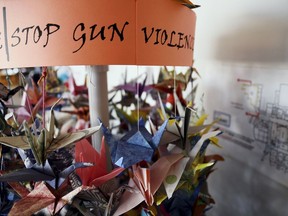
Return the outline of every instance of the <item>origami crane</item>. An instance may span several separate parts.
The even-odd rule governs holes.
[[[49,214],[54,215],[67,203],[71,203],[74,196],[78,194],[82,190],[82,186],[67,192],[67,188],[63,187],[56,190],[52,188],[44,182],[39,183],[29,194],[25,196],[14,204],[14,205],[8,215],[32,215],[42,209],[47,207]]]
[[[3,134],[8,135],[8,136],[11,135],[12,128],[7,122],[5,118],[4,113],[3,115],[1,111],[0,114],[0,130],[1,130]]]
[[[6,87],[3,83],[0,83],[0,99],[6,101],[6,102],[13,96],[22,89],[23,91],[24,87],[22,86],[18,86],[13,89],[11,89],[11,90]]]
[[[70,91],[73,95],[86,94],[87,96],[88,92],[87,83],[86,84],[87,79],[85,79],[85,81],[84,85],[80,85],[80,86],[77,85],[75,80],[72,74],[69,77],[67,84],[68,85],[69,93]]]
[[[28,84],[26,87],[26,94],[24,94],[23,93],[22,104],[25,105],[26,109],[29,110],[28,107],[30,105],[34,106],[34,105],[38,104],[40,99],[43,100],[43,94],[41,90],[33,80],[34,79],[31,79],[31,83],[33,83],[29,86]],[[58,98],[54,96],[45,95],[45,107],[50,107],[54,105],[58,100],[60,98]],[[30,103],[29,105],[26,103]],[[28,100],[27,98],[28,96]]]
[[[24,120],[28,122],[29,126],[33,121],[36,117],[36,115],[41,107],[43,108],[43,100],[45,100],[45,108],[50,107],[52,107],[56,102],[58,105],[62,105],[63,103],[62,101],[58,102],[59,98],[55,97],[56,96],[47,95],[43,96],[42,92],[32,79],[31,80],[32,86],[27,85],[26,83],[25,90],[22,96],[21,103],[21,107],[17,108],[15,112],[16,116],[18,122],[22,123]]]
[[[118,206],[120,201],[119,201],[125,189],[129,190],[130,188],[127,186],[120,186],[119,188],[111,187],[110,180],[99,187],[83,187],[83,188],[74,198],[72,205],[75,207],[82,213],[86,216],[103,215],[113,215]],[[107,191],[108,187],[110,189]]]
[[[71,173],[78,168],[90,166],[94,165],[90,163],[77,163],[73,164],[57,174],[54,171],[51,167],[48,161],[46,160],[45,164],[43,165],[34,164],[31,168],[27,168],[14,171],[8,173],[1,176],[0,177],[0,183],[1,181],[10,182],[24,182],[35,181],[33,182],[42,181],[46,181],[51,187],[55,188],[59,188],[63,183],[69,175]]]
[[[88,137],[99,130],[101,126],[94,127],[70,133],[58,135],[56,134],[54,129],[55,125],[55,119],[54,115],[53,106],[50,112],[50,119],[49,130],[43,128],[39,136],[33,134],[28,126],[27,121],[23,123],[25,131],[25,136],[0,137],[0,143],[7,146],[14,148],[20,148],[25,150],[27,149],[31,149],[37,163],[44,165],[48,154],[53,151],[57,149],[62,148],[80,140]]]
[[[65,109],[61,109],[61,112],[66,113],[77,116],[80,119],[82,119],[86,121],[89,121],[90,117],[89,111],[89,107],[85,106],[77,108],[75,108],[71,110]]]
[[[80,178],[84,186],[92,186],[97,187],[118,175],[125,169],[121,167],[109,170],[109,166],[106,154],[105,142],[103,137],[101,146],[100,155],[85,138],[78,142],[75,147],[75,161],[78,162],[92,163],[94,166],[83,168],[78,169],[76,172]]]
[[[205,170],[207,168],[211,168],[215,164],[214,162],[199,164],[201,163],[196,164],[197,166],[194,168],[196,157],[194,157],[194,151],[191,150],[188,157],[184,155],[184,152],[180,153],[175,153],[173,149],[166,155],[161,157],[149,167],[141,167],[137,165],[132,166],[133,176],[130,180],[128,185],[135,190],[125,191],[120,201],[119,207],[115,213],[115,215],[120,215],[128,211],[138,205],[142,202],[145,201],[147,205],[152,205],[154,201],[153,197],[160,186],[163,182],[165,188],[166,194],[160,194],[161,196],[157,197],[156,202],[158,206],[164,200],[168,197],[168,200],[175,196],[172,196],[177,188],[181,187],[184,183],[182,179],[183,171],[184,173],[188,162],[190,161],[192,165],[191,166],[195,169],[191,170],[193,178],[192,176],[189,180],[190,186],[193,182],[193,179],[197,178],[193,174],[197,172],[199,177],[199,171]],[[200,151],[201,147],[206,148],[210,138],[214,137],[220,133],[219,131],[214,131],[206,134],[196,143],[196,151],[204,153]],[[201,188],[204,182],[205,178],[199,178],[199,182],[197,184],[197,189],[193,195],[194,196],[198,195]],[[196,198],[194,197],[192,201],[192,205]],[[204,176],[202,172],[201,177]]]
[[[18,200],[18,196],[17,195],[10,192],[9,194],[9,189],[11,192],[11,188],[9,187],[8,187],[7,183],[0,183],[0,211],[2,215],[8,215],[8,214],[14,203],[14,202]],[[1,170],[0,172],[0,177],[1,175]],[[12,187],[10,183],[9,185]],[[28,193],[27,194],[30,192],[27,190]],[[17,192],[19,195],[18,191]],[[14,190],[14,187],[13,188]]]
[[[165,199],[161,204],[160,209],[165,209],[164,212],[168,212],[172,215],[180,215],[188,213],[192,215],[199,216],[203,215],[204,209],[211,204],[215,203],[213,199],[209,193],[207,187],[206,180],[209,175],[213,170],[212,170],[216,163],[216,161],[223,161],[224,159],[219,155],[213,155],[205,156],[202,151],[197,153],[199,153],[194,159],[190,167],[187,167],[183,174],[181,179],[178,184],[177,189],[169,199]],[[202,145],[203,149],[207,147],[207,144],[211,141],[207,140]]]
[[[50,72],[48,74],[47,72],[46,83],[46,89],[47,93],[51,95],[51,94],[58,95],[56,94],[61,94],[69,89],[63,84],[61,82],[58,78],[57,75],[57,71],[53,69],[48,71]]]
[[[122,109],[118,108],[117,106],[113,105],[113,107],[117,115],[123,123],[124,124],[130,129],[132,126],[136,126],[138,122],[139,116],[140,116],[145,120],[146,120],[146,116],[148,116],[151,109],[151,107],[148,107],[146,110],[145,107],[139,108],[139,110],[131,110],[131,113],[129,114]]]
[[[7,88],[4,84],[0,83],[0,103],[1,115],[0,119],[1,125],[0,124],[1,131],[5,134],[7,134],[5,130],[5,129],[9,128],[6,126],[8,126],[4,118],[4,117],[8,112],[8,108],[18,108],[20,107],[15,105],[11,105],[4,103],[4,101],[6,102],[18,92],[21,90],[25,89],[24,88],[23,86],[18,86],[11,90]]]
[[[121,85],[115,86],[110,92],[118,91],[120,90],[124,90],[128,92],[134,93],[134,95],[137,94],[139,94],[138,98],[139,96],[139,99],[144,91],[149,91],[152,87],[150,85],[146,85],[147,76],[146,76],[142,83],[137,83],[133,81],[129,83],[128,84],[125,80],[125,83]]]
[[[80,94],[78,95],[71,95],[68,99],[71,105],[76,109],[83,107],[89,107],[89,102],[88,95]]]
[[[159,188],[167,176],[170,169],[177,161],[181,160],[185,156],[182,154],[170,154],[172,155],[167,155],[159,158],[151,167],[144,168],[137,166],[133,168],[134,172],[134,177],[129,180],[128,186],[135,190],[126,190],[121,198],[120,203],[118,208],[114,214],[115,216],[123,214],[138,205],[144,201],[150,206],[154,201],[153,196]]]
[[[215,141],[215,136],[218,136],[222,131],[217,131],[209,132],[209,131],[214,123],[208,125],[204,125],[204,122],[207,116],[205,115],[201,116],[193,126],[191,125],[190,118],[193,112],[193,108],[187,107],[179,113],[184,113],[184,117],[181,117],[180,120],[175,119],[173,120],[169,120],[164,134],[160,144],[159,150],[160,156],[169,154],[173,153],[177,153],[186,152],[184,153],[190,157],[183,158],[173,165],[170,170],[168,176],[171,176],[165,180],[164,183],[165,190],[168,198],[171,198],[176,188],[179,183],[179,177],[175,182],[175,176],[181,176],[183,173],[185,168],[189,162],[190,171],[196,175],[195,172],[199,172],[201,170],[214,165],[215,164],[211,162],[207,163],[203,163],[203,161],[198,158],[203,158],[204,153],[209,143],[214,140],[213,144],[218,145]],[[165,111],[164,106],[160,100],[161,111],[162,109],[163,118],[167,120],[168,118]],[[150,121],[151,130],[154,131],[154,126]],[[162,199],[167,196],[163,195]]]
[[[157,84],[150,85],[152,87],[166,93],[172,93],[173,89],[178,87],[182,90],[185,90],[188,84],[192,81],[193,81],[192,76],[192,74],[194,70],[195,69],[191,67],[184,73],[176,73],[175,69],[171,71],[168,70],[167,67],[163,67],[165,68],[161,68]]]
[[[150,162],[154,153],[160,142],[162,136],[165,130],[168,121],[164,122],[154,136],[151,135],[144,126],[143,120],[139,120],[139,129],[135,128],[130,131],[124,136],[120,139],[115,138],[108,129],[104,126],[102,126],[102,130],[106,141],[110,149],[112,162],[118,166],[126,168],[131,166],[143,160],[149,162]]]
[[[169,119],[167,115],[163,104],[160,99],[160,104],[162,115],[165,121],[169,121],[166,128],[163,138],[160,143],[160,145],[166,145],[170,143],[174,143],[175,144],[181,148],[188,151],[191,146],[188,137],[189,136],[199,133],[209,125],[207,125],[202,124],[204,123],[203,119],[205,119],[205,116],[201,117],[195,125],[190,125],[190,118],[192,114],[194,111],[191,107],[187,107],[183,110],[181,109],[182,105],[178,104],[179,106],[180,115],[180,119],[183,118],[181,121],[177,120],[177,117]],[[154,131],[154,127],[152,122],[150,122],[151,130]]]

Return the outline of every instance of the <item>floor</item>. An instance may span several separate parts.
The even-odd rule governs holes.
[[[222,153],[225,158],[225,162],[220,162],[216,164],[217,170],[209,176],[208,182],[210,194],[213,196],[216,202],[215,206],[207,212],[206,216],[259,216],[257,215],[266,216],[281,216],[288,215],[288,207],[287,203],[288,199],[288,188],[264,175],[260,173],[256,170],[235,159],[230,157]]]

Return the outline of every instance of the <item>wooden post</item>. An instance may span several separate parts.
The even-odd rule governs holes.
[[[89,107],[90,111],[90,123],[92,127],[99,125],[98,117],[106,125],[104,126],[109,126],[109,119],[108,98],[107,77],[108,65],[102,65],[100,66],[87,66],[86,69],[87,70],[89,79],[88,80]],[[102,135],[102,131],[98,131],[96,134],[92,135],[92,144],[95,149],[99,152],[100,151]]]

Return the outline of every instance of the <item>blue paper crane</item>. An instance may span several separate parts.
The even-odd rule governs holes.
[[[132,166],[132,165],[144,160],[150,162],[154,153],[157,148],[159,144],[166,127],[168,120],[167,120],[161,125],[159,129],[154,136],[148,132],[144,125],[144,122],[141,118],[139,121],[139,127],[134,128],[125,135],[122,138],[118,139],[111,133],[109,129],[102,124],[102,129],[105,139],[105,140],[108,145],[110,149],[111,156],[112,162],[118,166],[126,168]]]

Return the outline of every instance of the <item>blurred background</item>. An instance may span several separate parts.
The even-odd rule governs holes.
[[[202,6],[196,10],[197,20],[195,43],[195,66],[201,75],[202,89],[204,96],[204,106],[211,120],[221,117],[218,125],[224,132],[220,142],[223,148],[216,151],[225,157],[225,162],[217,164],[217,169],[209,178],[209,189],[216,202],[215,207],[207,212],[207,216],[254,215],[287,215],[288,209],[286,203],[288,199],[288,93],[288,1],[282,0],[273,1],[269,0],[234,0],[230,1],[216,0],[196,1]]]

